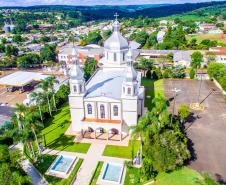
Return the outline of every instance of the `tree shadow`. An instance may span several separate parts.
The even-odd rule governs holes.
[[[217,173],[215,175],[216,181],[220,183],[220,185],[226,185],[226,181],[223,179],[222,175],[221,175]]]

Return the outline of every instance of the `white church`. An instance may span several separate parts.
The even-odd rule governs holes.
[[[103,64],[86,83],[85,80],[83,71],[78,64],[75,48],[73,49],[72,56],[72,66],[70,70],[70,90],[69,101],[71,117],[71,127],[74,132],[81,133],[84,138],[87,133],[92,137],[89,138],[97,138],[98,133],[107,135],[106,139],[109,139],[109,134],[118,135],[121,140],[124,135],[129,135],[131,127],[136,125],[139,117],[143,115],[144,111],[144,88],[141,84],[141,74],[134,69],[133,66],[134,59],[132,50],[129,45],[128,41],[120,34],[120,24],[116,19],[113,25],[113,33],[104,43],[104,56],[100,62]]]

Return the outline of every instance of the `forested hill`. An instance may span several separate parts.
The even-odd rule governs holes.
[[[224,1],[219,1],[199,3],[174,4],[169,4],[147,5],[133,5],[111,6],[107,6],[103,5],[95,6],[75,6],[57,5],[53,5],[49,6],[45,5],[25,7],[0,7],[0,9],[7,8],[15,8],[25,10],[31,12],[62,12],[67,14],[69,12],[77,15],[74,18],[80,19],[83,23],[83,21],[102,20],[108,20],[113,18],[113,14],[117,12],[120,16],[120,18],[136,18],[140,16],[153,18],[164,17],[177,14],[182,14],[193,11],[199,9],[208,7],[212,7],[217,8],[226,6],[226,0]]]
[[[112,19],[112,15],[116,12],[118,12],[119,13],[121,18],[127,18],[132,17],[130,18],[135,18],[139,16],[155,18],[168,16],[176,14],[180,14],[192,11],[198,9],[213,6],[226,5],[226,1],[222,1],[220,2],[215,2],[195,3],[191,3],[172,5],[168,5],[157,7],[146,8],[132,12],[127,12],[120,10],[110,8],[106,9],[96,10],[86,10],[82,11],[83,15],[91,20],[104,19]]]

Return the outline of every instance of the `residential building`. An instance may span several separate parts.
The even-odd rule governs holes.
[[[212,52],[214,52],[212,53],[216,56],[215,58],[216,62],[224,64],[226,67],[226,47],[212,47],[214,48],[210,48],[209,51]]]

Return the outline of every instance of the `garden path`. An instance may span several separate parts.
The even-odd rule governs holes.
[[[130,159],[125,159],[112,157],[102,156],[103,153],[106,145],[108,144],[104,142],[102,142],[102,143],[98,141],[92,143],[87,153],[86,154],[74,152],[60,151],[56,150],[46,149],[47,150],[43,151],[43,154],[56,155],[62,155],[75,156],[79,158],[83,158],[84,160],[76,176],[78,177],[76,178],[75,179],[73,185],[89,185],[90,179],[91,179],[94,172],[99,161],[107,162],[111,162],[122,163],[127,160],[129,160]]]

